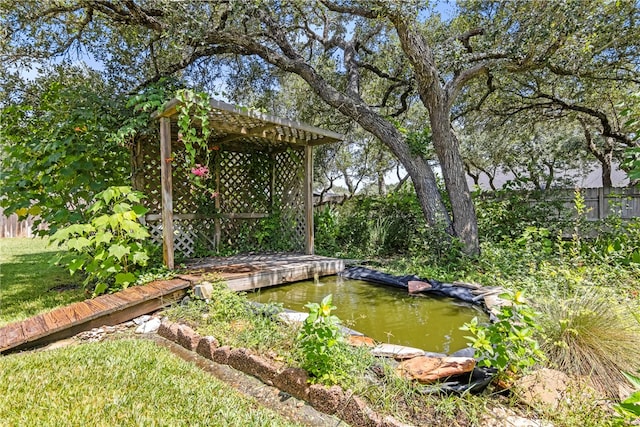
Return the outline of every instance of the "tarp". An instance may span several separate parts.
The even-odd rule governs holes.
[[[409,289],[409,282],[423,282],[428,283],[431,287],[420,291],[420,293],[424,293],[450,297],[474,304],[479,304],[480,298],[469,288],[455,284],[440,282],[433,279],[423,279],[415,275],[395,276],[370,269],[362,267],[349,267],[339,274],[343,277],[356,280],[361,280],[384,285],[400,288]]]

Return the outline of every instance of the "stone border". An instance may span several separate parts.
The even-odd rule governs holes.
[[[410,427],[391,416],[382,416],[369,407],[362,398],[336,385],[329,387],[318,384],[308,385],[308,375],[305,370],[286,366],[251,353],[247,348],[232,348],[228,346],[220,346],[216,338],[211,336],[200,336],[194,329],[187,325],[164,320],[160,325],[157,331],[157,335],[176,343],[184,348],[216,363],[228,365],[244,373],[255,377],[265,383],[306,402],[319,411],[339,418],[353,426],[360,427]]]

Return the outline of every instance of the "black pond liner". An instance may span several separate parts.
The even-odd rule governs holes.
[[[431,288],[422,290],[418,293],[430,294],[454,298],[480,306],[486,310],[481,298],[472,293],[471,289],[453,284],[440,282],[432,279],[424,279],[414,275],[396,276],[363,267],[350,267],[338,274],[345,278],[364,281],[408,290],[410,281],[419,281],[429,283]],[[448,378],[447,381],[420,387],[419,391],[425,393],[480,393],[489,385],[496,373],[495,368],[477,367],[470,373]],[[450,356],[472,357],[474,353],[468,348],[454,353]]]

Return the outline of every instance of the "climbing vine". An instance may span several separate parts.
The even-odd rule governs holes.
[[[182,103],[177,105],[178,117],[177,121],[179,130],[179,140],[184,144],[185,152],[185,158],[187,166],[195,166],[198,153],[205,153],[204,165],[208,165],[209,161],[209,154],[208,141],[211,134],[211,130],[209,124],[209,115],[212,109],[211,108],[208,95],[203,92],[196,92],[192,90],[183,89],[176,92],[176,99]]]
[[[176,108],[178,112],[178,117],[177,121],[179,130],[178,139],[184,146],[184,164],[190,172],[189,178],[193,200],[197,203],[199,211],[210,216],[215,215],[215,204],[211,202],[218,196],[213,177],[209,167],[210,159],[210,152],[219,150],[218,146],[209,147],[209,140],[211,133],[209,116],[212,110],[208,95],[203,92],[197,92],[183,88],[176,93],[176,99],[181,102]]]

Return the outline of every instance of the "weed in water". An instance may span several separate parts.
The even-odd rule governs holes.
[[[298,336],[298,343],[303,354],[302,367],[310,373],[312,382],[321,382],[327,384],[335,384],[347,376],[336,370],[337,361],[343,350],[344,339],[340,329],[340,319],[331,313],[336,307],[332,305],[332,295],[327,295],[320,304],[316,303],[309,303],[305,306],[310,312],[303,324]]]

